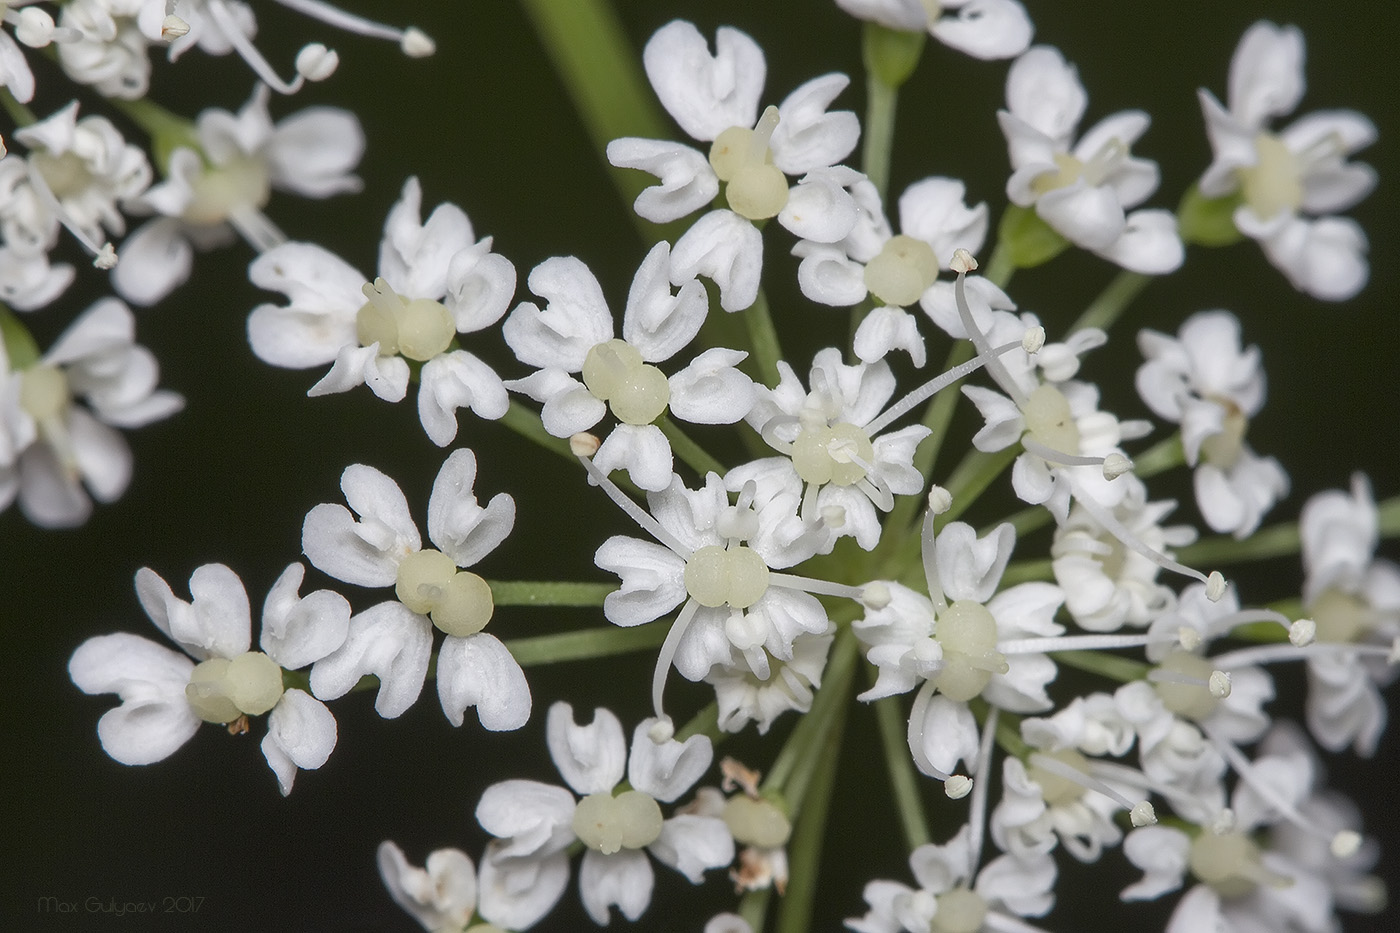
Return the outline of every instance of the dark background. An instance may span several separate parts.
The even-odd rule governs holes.
[[[486,735],[471,716],[459,730],[446,725],[430,684],[415,708],[396,722],[379,720],[367,695],[334,702],[341,737],[332,759],[283,800],[257,746],[263,725],[235,740],[210,727],[158,766],[124,768],[100,751],[94,723],[116,698],[82,696],[67,679],[66,659],[85,638],[122,629],[159,638],[133,597],[132,573],[151,565],[181,594],[194,567],[222,560],[242,575],[257,613],[268,586],[298,554],[301,518],[314,503],[339,500],[338,475],[349,462],[371,463],[399,480],[421,525],[442,452],[425,439],[411,402],[389,407],[363,391],[308,401],[303,394],[320,373],[273,370],[251,357],[244,336],[246,314],[263,296],[243,278],[249,253],[244,246],[196,260],[196,281],[138,317],[138,337],[158,354],[165,384],[188,397],[183,415],[129,435],[137,466],[131,489],[77,532],[38,531],[13,509],[0,516],[0,617],[6,624],[7,840],[14,859],[0,912],[7,929],[415,930],[385,895],[374,867],[374,846],[391,837],[419,864],[430,849],[452,844],[477,856],[485,839],[471,815],[482,787],[515,775],[558,781],[542,752],[542,712],[556,699],[613,706],[629,726],[645,713],[646,658],[529,671],[537,715],[520,734]],[[1290,520],[1311,491],[1345,486],[1353,469],[1366,470],[1382,498],[1397,493],[1394,349],[1397,345],[1396,104],[1400,81],[1391,65],[1400,12],[1365,0],[1251,4],[1029,3],[1038,41],[1055,44],[1078,66],[1091,98],[1085,125],[1124,107],[1145,107],[1155,121],[1137,151],[1162,162],[1163,186],[1152,204],[1169,208],[1210,159],[1194,91],[1204,84],[1224,99],[1229,58],[1243,30],[1260,15],[1302,26],[1307,40],[1309,91],[1300,110],[1353,106],[1375,119],[1382,138],[1363,158],[1381,170],[1379,189],[1353,213],[1372,238],[1372,283],[1355,301],[1321,306],[1297,295],[1251,243],[1216,251],[1191,250],[1184,273],[1152,285],[1128,319],[1172,332],[1194,310],[1229,307],[1265,353],[1271,402],[1250,427],[1255,449],[1281,457],[1295,489],[1272,517]],[[364,195],[321,202],[276,197],[268,212],[290,237],[323,243],[366,272],[372,269],[383,218],[408,173],[422,177],[425,206],[456,201],[521,274],[548,256],[573,252],[591,265],[618,309],[644,248],[518,7],[505,1],[414,3],[412,18],[439,42],[436,58],[410,62],[390,46],[338,35],[269,4],[258,4],[262,48],[279,64],[313,38],[339,49],[342,70],[329,82],[273,104],[275,118],[312,103],[354,105],[369,136]],[[493,578],[603,579],[590,558],[596,542],[624,525],[567,464],[544,460],[508,433],[463,416],[458,442],[479,452],[478,495],[512,491],[521,510],[517,532],[481,568]],[[931,173],[966,178],[971,199],[1002,205],[1007,156],[995,122],[1006,64],[974,62],[931,42],[901,104],[891,192]],[[768,101],[824,70],[859,71],[857,26],[831,3],[624,2],[620,11],[636,48],[670,17],[689,16],[709,35],[722,22],[745,28],[768,52]],[[875,721],[864,708],[851,713],[852,752],[843,762],[816,922],[824,930],[864,911],[860,886],[876,876],[910,882],[874,749],[859,743]],[[1113,856],[1085,871],[1065,861],[1059,909],[1043,925],[1056,931],[1161,924],[1172,902],[1103,909],[1130,875]],[[1011,294],[1058,333],[1106,283],[1114,271],[1092,256],[1071,255],[1016,277]],[[192,53],[173,68],[158,63],[152,95],[178,112],[242,106],[252,81],[239,62]],[[1332,777],[1368,811],[1368,829],[1393,842],[1394,733],[1373,762],[1335,762]],[[700,919],[733,903],[721,878],[697,891],[664,868],[643,929],[699,930]],[[1084,369],[1105,385],[1106,408],[1127,417],[1146,413],[1129,388],[1139,358],[1123,327]],[[35,912],[44,896],[85,903],[203,897],[199,913],[155,918],[85,914],[70,920]],[[778,328],[804,327],[812,345],[788,350],[800,372],[810,349],[839,338],[844,320],[775,294]],[[1239,577],[1245,600],[1260,603],[1296,594],[1301,578],[1294,560]],[[492,630],[505,638],[598,621],[558,612],[501,610]],[[63,306],[25,317],[44,347],[99,292],[73,289]],[[725,748],[762,767],[773,754],[748,735]],[[399,21],[402,6],[359,0],[347,7]],[[1278,671],[1283,703],[1297,706],[1301,677]],[[589,928],[574,906],[539,929]],[[698,708],[706,697],[673,678],[669,696]],[[1394,920],[1346,918],[1347,930],[1392,930]],[[38,63],[40,87],[59,87],[54,70]],[[501,361],[498,337],[472,347]],[[858,84],[838,102],[862,112]],[[775,240],[768,253],[776,272],[787,261]],[[1381,871],[1394,877],[1395,854],[1388,850]],[[379,596],[347,593],[359,609]],[[305,590],[327,584],[313,570]],[[1186,493],[1166,481],[1158,495]]]

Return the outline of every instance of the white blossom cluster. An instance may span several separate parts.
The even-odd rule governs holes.
[[[284,796],[300,772],[327,766],[339,737],[330,704],[369,689],[384,720],[407,713],[432,679],[446,720],[500,733],[525,728],[536,708],[526,671],[553,643],[511,639],[518,606],[566,604],[595,614],[581,658],[646,650],[652,680],[614,685],[653,707],[631,730],[606,706],[582,724],[568,697],[547,704],[542,732],[556,775],[518,776],[473,790],[474,818],[490,840],[477,854],[439,848],[419,867],[391,840],[377,850],[387,893],[428,931],[525,930],[547,921],[571,887],[596,925],[659,914],[657,866],[736,893],[706,933],[758,930],[821,838],[804,833],[849,704],[873,704],[896,728],[885,749],[908,844],[909,880],[870,878],[844,926],[865,933],[1028,933],[1053,928],[1060,887],[1058,863],[1123,859],[1141,874],[1120,900],[1174,899],[1166,930],[1332,932],[1340,911],[1380,911],[1385,893],[1359,811],[1328,786],[1317,751],[1375,754],[1400,653],[1400,569],[1376,554],[1395,524],[1365,478],[1307,499],[1292,535],[1302,583],[1271,606],[1253,606],[1215,567],[1247,560],[1291,482],[1281,462],[1245,441],[1250,419],[1268,417],[1263,357],[1230,310],[1192,312],[1176,328],[1136,330],[1136,391],[1155,421],[1117,417],[1090,378],[1120,307],[1060,334],[1018,305],[1012,273],[1077,248],[1112,265],[1121,294],[1186,265],[1187,245],[1250,237],[1300,292],[1340,302],[1366,285],[1366,236],[1343,212],[1375,186],[1375,172],[1348,159],[1376,136],[1365,116],[1331,109],[1270,130],[1303,96],[1303,37],[1266,21],[1248,29],[1229,68],[1227,107],[1199,92],[1212,157],[1178,213],[1160,206],[1146,111],[1111,113],[1081,132],[1089,94],[1063,52],[1033,41],[1030,17],[1017,0],[836,0],[865,29],[869,85],[899,90],[880,56],[919,55],[927,35],[976,59],[1009,61],[998,123],[1008,148],[1004,206],[969,205],[964,180],[929,174],[887,202],[888,151],[856,151],[880,117],[842,109],[852,78],[827,72],[772,97],[764,49],[740,29],[670,21],[645,43],[641,70],[681,141],[624,135],[600,146],[613,167],[649,176],[632,206],[640,219],[678,233],[642,254],[625,295],[609,293],[581,255],[549,256],[524,274],[450,201],[424,212],[421,181],[409,175],[381,227],[376,267],[367,274],[318,244],[288,239],[267,215],[275,191],[314,198],[357,192],[366,135],[350,110],[310,106],[273,121],[271,100],[336,71],[336,53],[308,44],[285,81],[256,49],[254,9],[235,0],[76,0],[0,4],[0,89],[23,115],[0,164],[0,492],[39,526],[75,526],[126,489],[134,467],[120,433],[179,412],[128,306],[162,302],[195,274],[194,253],[247,242],[251,285],[279,296],[249,310],[247,342],[265,364],[318,371],[307,396],[367,390],[392,404],[416,389],[418,422],[436,447],[454,447],[463,409],[568,461],[579,495],[606,496],[635,531],[559,530],[600,572],[584,582],[500,580],[529,486],[477,495],[478,467],[495,453],[484,430],[443,457],[425,504],[366,462],[343,468],[339,500],[313,506],[303,518],[300,553],[328,584],[302,597],[306,566],[293,558],[265,596],[256,648],[244,582],[220,562],[194,568],[186,596],[150,567],[135,572],[137,598],[163,641],[123,631],[83,641],[67,665],[79,691],[118,697],[97,722],[102,750],[128,766],[165,760],[210,724],[263,735],[260,748]],[[151,47],[242,56],[259,80],[243,107],[178,117],[148,100]],[[67,77],[125,105],[152,155],[75,101],[41,118],[26,51],[52,45]],[[803,359],[782,356],[766,291],[791,272],[816,328],[840,315],[842,338]],[[113,287],[42,352],[21,317],[62,305],[75,278],[70,235]],[[308,0],[278,0],[297,12],[428,55],[431,40]],[[1304,727],[1282,718],[1272,665],[1305,669]],[[772,749],[763,773],[715,752],[750,728]],[[1194,512],[1149,488],[1170,467],[1190,470]],[[1007,495],[1006,518],[978,527],[962,519],[984,491]],[[666,694],[672,671],[714,695],[698,712]],[[978,421],[970,439],[948,429],[956,405]],[[957,831],[933,842],[925,809]]]

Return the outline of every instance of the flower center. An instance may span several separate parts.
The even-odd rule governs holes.
[[[1238,169],[1244,200],[1261,220],[1268,221],[1282,213],[1293,213],[1300,207],[1303,195],[1300,166],[1296,157],[1278,137],[1268,133],[1261,133],[1255,138],[1256,165]]]
[[[1209,399],[1222,406],[1225,411],[1221,431],[1207,438],[1202,442],[1201,453],[1204,460],[1224,470],[1229,470],[1235,465],[1242,453],[1244,437],[1248,427],[1248,421],[1238,406],[1231,401],[1213,397]]]
[[[684,580],[688,594],[703,606],[711,608],[727,605],[736,609],[748,609],[767,591],[770,570],[761,557],[749,547],[740,545],[727,549],[718,545],[710,545],[697,549],[687,562],[684,572]]]
[[[726,802],[723,812],[723,820],[737,842],[762,848],[776,848],[786,844],[790,836],[792,827],[788,818],[777,806],[767,799],[754,799],[742,794],[731,798]]]
[[[40,364],[24,370],[20,376],[19,404],[21,408],[41,424],[60,416],[70,403],[71,394],[66,374],[58,367]]]
[[[1316,626],[1316,640],[1326,642],[1352,642],[1374,625],[1375,617],[1369,605],[1363,600],[1334,588],[1329,588],[1320,594],[1310,607]]]
[[[1054,172],[1044,172],[1031,182],[1031,190],[1038,197],[1057,189],[1069,186],[1081,179],[1091,187],[1101,186],[1126,160],[1130,153],[1129,147],[1117,138],[1113,138],[1100,147],[1087,161],[1083,161],[1068,153],[1054,153],[1053,158],[1058,170]]]
[[[651,424],[664,412],[669,401],[669,384],[665,375],[656,367],[643,362],[639,351],[626,341],[615,338],[591,347],[586,357],[582,372],[584,384],[595,397],[608,403],[615,417],[624,424],[637,425]]]
[[[1080,438],[1078,426],[1065,396],[1053,385],[1043,384],[1031,392],[1021,409],[1027,432],[1034,440],[1054,450],[1077,456],[1080,451]]]
[[[944,666],[934,679],[937,689],[952,700],[965,702],[979,695],[995,673],[1004,673],[1009,669],[1004,656],[996,651],[998,636],[995,620],[985,607],[972,600],[957,600],[936,616],[934,636],[942,648]]]
[[[264,160],[246,156],[238,156],[223,165],[209,167],[192,182],[193,198],[182,214],[182,219],[197,225],[212,225],[225,222],[236,211],[251,208],[261,209],[269,202],[271,190],[269,173]]]
[[[433,359],[447,349],[456,333],[455,321],[446,307],[439,302],[429,299],[406,299],[394,292],[382,277],[363,286],[362,291],[368,300],[356,314],[357,337],[361,346],[369,346],[378,341],[380,354],[385,356],[397,354],[421,362]]]
[[[965,887],[958,887],[935,897],[937,908],[930,926],[930,933],[977,933],[981,930],[989,908],[984,899],[975,892]]]
[[[754,129],[731,127],[720,133],[711,146],[709,161],[718,178],[726,183],[726,197],[732,210],[750,220],[764,220],[777,215],[786,206],[789,190],[786,176],[773,164],[769,142],[779,120],[777,108],[770,105],[760,117]]]
[[[29,159],[31,167],[39,172],[56,198],[61,201],[69,197],[80,193],[92,185],[94,179],[85,161],[73,152],[66,152],[56,155],[41,149],[32,152]]]
[[[660,836],[663,820],[659,805],[651,796],[637,790],[628,790],[614,798],[610,793],[604,792],[592,794],[582,799],[576,806],[572,820],[572,827],[577,837],[586,845],[605,854],[613,854],[623,848],[640,849],[654,842]]]
[[[1206,659],[1182,650],[1174,650],[1159,664],[1159,669],[1199,683],[1184,683],[1173,680],[1155,681],[1154,686],[1165,707],[1170,711],[1184,717],[1198,721],[1210,716],[1215,710],[1220,700],[1209,690],[1208,683],[1214,669],[1210,662]]]
[[[1236,897],[1251,893],[1260,882],[1281,886],[1291,883],[1290,879],[1270,871],[1262,865],[1260,851],[1257,845],[1242,833],[1234,832],[1219,834],[1204,832],[1192,841],[1188,856],[1188,865],[1193,875],[1224,897]]]
[[[491,619],[494,609],[494,601],[488,584],[479,576],[468,571],[459,570],[452,559],[433,549],[423,549],[403,557],[398,567],[395,591],[400,601],[412,611],[429,616],[436,627],[450,635],[465,637],[481,631]]]
[[[915,303],[934,282],[938,273],[938,261],[931,246],[925,241],[902,234],[893,237],[885,243],[879,254],[865,266],[864,280],[867,290],[886,305],[902,307]]]
[[[1084,786],[1068,778],[1040,767],[1034,763],[1034,756],[1027,770],[1028,776],[1041,787],[1043,798],[1047,805],[1054,806],[1072,803],[1082,798],[1086,790]],[[1042,752],[1038,754],[1057,761],[1087,775],[1089,764],[1087,759],[1077,751],[1068,748],[1053,752]]]
[[[283,695],[282,669],[264,653],[250,650],[232,659],[213,658],[200,663],[193,670],[185,691],[188,702],[195,713],[205,722],[224,723],[233,721],[242,715],[260,715],[272,709]]]
[[[823,418],[804,418],[801,430],[794,442],[791,456],[794,467],[802,481],[819,485],[830,483],[839,486],[852,485],[864,478],[874,461],[873,445],[867,434],[860,428],[844,422],[828,425]]]

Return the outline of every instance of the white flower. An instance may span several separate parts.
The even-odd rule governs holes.
[[[1378,541],[1378,515],[1368,480],[1359,473],[1353,477],[1350,495],[1339,490],[1324,491],[1310,498],[1302,510],[1299,525],[1305,576],[1302,590],[1305,608],[1317,627],[1318,643],[1354,642],[1361,645],[1390,646],[1400,634],[1400,566],[1374,556]],[[1309,688],[1306,712],[1309,729],[1320,745],[1335,753],[1350,745],[1361,755],[1373,755],[1387,720],[1387,707],[1377,688],[1395,680],[1395,667],[1381,659],[1348,652],[1320,653],[1308,659]]]
[[[323,704],[299,689],[283,689],[282,669],[295,670],[314,663],[338,648],[345,638],[351,609],[344,598],[326,589],[298,596],[305,569],[299,564],[290,564],[270,590],[264,605],[259,651],[250,651],[250,612],[247,594],[239,577],[223,564],[198,567],[189,580],[192,603],[179,599],[156,573],[144,567],[136,575],[136,592],[150,620],[189,656],[182,655],[140,636],[120,633],[89,639],[75,651],[68,665],[71,678],[84,693],[117,693],[123,702],[100,719],[97,730],[105,752],[122,764],[148,764],[166,758],[193,736],[201,721],[230,724],[231,733],[246,732],[248,716],[268,714],[267,733],[260,746],[285,795],[291,791],[297,769],[317,769],[327,761],[336,743],[336,721]]]
[[[863,179],[851,187],[851,193],[861,210],[853,231],[837,244],[824,244],[802,239],[792,252],[802,258],[797,275],[802,294],[816,302],[837,307],[857,304],[873,293],[878,305],[863,321],[853,341],[856,354],[863,362],[873,362],[895,347],[907,350],[918,367],[925,362],[924,346],[910,315],[898,310],[921,300],[935,282],[939,269],[947,269],[956,248],[979,251],[987,231],[987,209],[984,203],[970,209],[964,202],[964,184],[954,179],[930,177],[910,185],[898,199],[901,234],[894,236],[873,184]]]
[[[966,823],[946,845],[922,844],[910,855],[909,864],[918,889],[894,881],[876,880],[866,884],[863,895],[870,909],[863,918],[845,920],[845,927],[859,933],[923,933],[936,929],[953,929],[978,933],[1002,930],[1036,930],[1016,919],[1020,916],[1042,916],[1052,908],[1057,871],[1053,859],[1041,852],[1024,859],[1008,854],[991,861],[972,877],[973,856],[970,827]],[[934,925],[939,914],[944,914],[948,925]]]
[[[182,396],[156,388],[159,366],[150,351],[134,342],[135,317],[121,301],[109,297],[88,308],[56,341],[40,361],[18,372],[10,372],[7,355],[0,349],[0,422],[8,422],[0,431],[10,439],[0,441],[0,507],[7,506],[17,493],[22,511],[33,523],[47,527],[69,527],[84,523],[93,508],[88,493],[103,503],[117,500],[131,479],[132,457],[126,441],[112,427],[139,427],[172,415],[185,405]]]
[[[969,525],[952,521],[924,545],[933,600],[897,583],[887,583],[891,599],[883,608],[871,608],[851,626],[866,647],[868,660],[880,670],[876,684],[859,697],[869,701],[920,687],[935,688],[960,705],[979,695],[995,706],[1016,712],[1036,712],[1052,706],[1044,688],[1056,675],[1056,666],[1043,652],[1029,651],[999,652],[1000,642],[1061,635],[1065,629],[1052,620],[1064,597],[1058,587],[1042,582],[1023,583],[998,592],[1001,577],[1015,544],[1014,527],[1005,523],[980,539]]]
[[[394,901],[431,933],[443,930],[461,930],[469,924],[476,910],[477,886],[476,868],[469,856],[457,849],[439,849],[429,854],[423,869],[410,865],[402,850],[391,841],[381,843],[376,853],[380,876]]]
[[[87,249],[94,254],[100,250],[107,233],[122,234],[126,223],[117,205],[139,196],[149,186],[153,173],[142,149],[127,142],[111,122],[100,116],[77,117],[78,105],[76,100],[45,119],[15,131],[14,138],[31,149],[27,157],[13,155],[0,161],[0,191],[7,192],[0,206],[0,221],[7,246],[34,253],[53,247],[60,223],[69,226]]]
[[[411,361],[422,363],[418,401],[420,420],[431,441],[444,447],[457,436],[456,409],[466,406],[490,421],[502,417],[510,405],[505,386],[492,368],[472,353],[450,347],[457,334],[473,333],[495,324],[505,312],[515,288],[515,266],[491,250],[491,237],[476,241],[468,215],[449,202],[436,207],[425,223],[421,218],[421,189],[417,179],[410,176],[386,220],[379,252],[379,275],[372,283],[337,256],[311,243],[288,242],[269,249],[249,266],[249,278],[255,285],[287,295],[287,305],[261,304],[248,315],[248,339],[256,355],[271,365],[304,369],[334,361],[331,370],[307,393],[314,396],[346,391],[363,383],[384,400],[397,403],[407,394]]]
[[[67,40],[57,44],[59,61],[68,77],[81,84],[91,85],[104,96],[130,100],[142,98],[148,89],[151,67],[148,51],[151,42],[138,19],[164,16],[155,9],[164,5],[154,0],[74,0],[63,5],[58,21],[60,28],[74,31]]]
[[[857,18],[879,23],[892,29],[917,32],[926,30],[932,36],[950,47],[979,59],[1002,59],[1014,57],[1025,51],[1033,34],[1033,27],[1023,6],[1016,0],[847,0],[836,0],[838,6]]]
[[[644,190],[634,205],[640,217],[660,224],[675,220],[711,203],[724,181],[729,209],[708,212],[678,240],[671,256],[670,278],[678,285],[702,273],[720,285],[721,307],[730,312],[746,309],[756,298],[762,262],[762,238],[753,223],[774,217],[796,236],[829,244],[845,237],[856,221],[857,208],[846,188],[863,176],[837,164],[853,150],[860,134],[858,117],[848,111],[828,112],[827,108],[850,80],[835,72],[807,81],[777,106],[758,113],[767,71],[762,49],[746,34],[726,26],[717,30],[715,54],[695,25],[677,19],[656,31],[642,54],[647,75],[663,106],[691,138],[712,144],[708,157],[684,144],[627,137],[610,142],[607,155],[613,165],[644,170],[657,176],[662,183]],[[799,179],[790,188],[788,175]]]
[[[598,708],[590,725],[576,725],[570,705],[561,702],[550,707],[546,728],[550,754],[561,775],[580,800],[561,787],[517,780],[488,786],[475,812],[482,827],[503,841],[488,858],[501,868],[520,870],[522,864],[555,862],[576,839],[586,847],[579,870],[579,892],[589,916],[600,925],[607,924],[614,904],[630,921],[636,921],[649,907],[655,876],[643,849],[699,885],[705,870],[726,865],[734,858],[734,842],[722,818],[684,813],[664,819],[659,804],[675,802],[708,770],[713,754],[710,740],[703,735],[657,743],[648,736],[657,720],[645,720],[635,728],[629,753],[620,721],[607,709]],[[615,793],[625,773],[630,789]]]
[[[669,248],[664,241],[651,249],[633,279],[622,321],[622,339],[614,338],[614,320],[596,278],[584,263],[573,257],[554,257],[536,266],[529,276],[529,290],[546,299],[545,308],[523,301],[504,322],[503,335],[519,360],[539,371],[506,385],[542,403],[541,420],[548,433],[563,438],[591,428],[610,410],[619,423],[604,440],[593,461],[604,474],[623,467],[641,489],[661,492],[672,482],[672,445],[655,422],[670,412],[682,420],[708,424],[731,424],[743,418],[753,404],[754,383],[734,367],[748,354],[717,347],[702,352],[691,364],[668,378],[654,365],[676,356],[695,338],[705,320],[709,305],[702,284],[691,278],[673,295],[668,275]]]
[[[1141,111],[1125,111],[1106,117],[1074,142],[1074,133],[1088,101],[1075,70],[1054,47],[1036,46],[1017,59],[1009,71],[1006,86],[1007,109],[997,113],[1009,147],[1013,173],[1006,186],[1007,195],[1017,206],[1033,207],[1040,218],[1069,241],[1139,274],[1163,274],[1178,268],[1185,257],[1173,214],[1159,210],[1127,211],[1146,200],[1159,186],[1157,163],[1132,156],[1129,149],[1149,126],[1149,116]]]
[[[1216,532],[1229,532],[1241,540],[1254,532],[1267,510],[1288,491],[1288,478],[1275,458],[1259,458],[1244,441],[1249,419],[1261,411],[1266,397],[1265,379],[1257,346],[1241,349],[1239,321],[1227,311],[1211,311],[1194,314],[1183,323],[1176,338],[1147,329],[1139,331],[1138,342],[1146,361],[1137,371],[1136,382],[1141,398],[1159,417],[1181,424],[1182,442],[1188,464],[1197,468],[1194,477],[1197,502],[1208,525]]]
[[[461,726],[466,708],[475,705],[483,727],[495,731],[517,730],[530,718],[531,697],[522,669],[499,639],[482,631],[495,609],[488,584],[479,576],[463,569],[481,561],[507,537],[513,526],[516,508],[512,497],[500,492],[482,509],[473,492],[477,461],[472,451],[464,448],[449,454],[434,483],[428,510],[429,539],[438,549],[424,549],[401,489],[391,478],[368,466],[352,465],[344,471],[340,485],[354,513],[339,504],[319,504],[305,516],[302,547],[313,566],[338,579],[365,587],[394,586],[398,600],[381,603],[352,617],[346,644],[312,668],[311,685],[316,696],[331,700],[345,694],[367,673],[381,680],[375,708],[384,718],[395,718],[417,700],[426,675],[435,626],[446,633],[438,658],[436,681],[443,712],[453,725]]]
[[[759,460],[733,470],[726,479],[732,489],[767,472],[780,471],[802,494],[802,520],[828,537],[823,549],[828,551],[837,537],[851,536],[867,551],[879,542],[880,526],[876,510],[890,511],[895,496],[919,493],[924,480],[912,462],[916,447],[930,432],[920,424],[885,433],[887,404],[896,387],[895,376],[885,361],[844,366],[839,349],[826,347],[813,358],[808,390],[786,361],[779,361],[780,382],[774,389],[760,388],[757,401],[746,419],[782,457]]]
[[[262,212],[275,188],[315,199],[361,189],[360,179],[351,173],[364,151],[364,135],[357,118],[351,111],[325,107],[307,108],[273,124],[267,109],[268,88],[260,84],[246,105],[236,114],[210,107],[199,114],[196,127],[200,151],[181,146],[170,155],[166,180],[150,188],[135,204],[161,216],[138,229],[124,243],[121,261],[113,271],[113,286],[127,300],[147,306],[163,298],[190,276],[194,248],[207,249],[230,242],[236,229],[256,250],[265,251],[285,241],[285,237]]]
[[[1124,900],[1151,899],[1181,887],[1188,867],[1199,882],[1180,900],[1166,929],[1171,933],[1189,933],[1196,930],[1293,930],[1320,933],[1339,929],[1335,911],[1339,902],[1355,909],[1377,910],[1379,880],[1362,874],[1376,861],[1376,848],[1364,844],[1340,858],[1334,852],[1339,830],[1354,834],[1354,815],[1314,794],[1319,763],[1291,724],[1283,723],[1269,735],[1234,794],[1230,812],[1214,817],[1193,837],[1171,826],[1148,826],[1131,832],[1123,845],[1126,857],[1145,872],[1144,878],[1121,892]],[[1311,813],[1323,818],[1313,823]]]
[[[768,677],[760,678],[744,665],[715,665],[704,679],[715,688],[719,728],[727,732],[739,732],[751,722],[755,723],[760,734],[766,734],[776,718],[786,711],[809,712],[816,690],[820,687],[834,635],[834,625],[822,634],[800,633],[793,638],[790,660],[770,658]]]
[[[1201,88],[1199,95],[1214,156],[1198,185],[1207,197],[1237,196],[1240,200],[1232,219],[1240,232],[1260,242],[1269,260],[1301,291],[1323,300],[1338,301],[1352,297],[1364,286],[1369,275],[1366,237],[1354,220],[1331,215],[1359,203],[1376,185],[1376,173],[1369,165],[1346,162],[1347,157],[1376,140],[1376,127],[1366,116],[1351,110],[1321,111],[1304,116],[1276,135],[1267,128],[1272,119],[1293,112],[1305,91],[1303,34],[1295,27],[1260,21],[1248,28],[1231,60],[1227,111],[1209,91]]]
[[[1168,587],[1156,581],[1162,566],[1124,545],[1079,504],[1073,504],[1066,519],[1057,526],[1051,550],[1053,575],[1065,594],[1065,606],[1080,627],[1093,632],[1113,632],[1127,625],[1142,628],[1175,603],[1175,593]],[[1114,518],[1149,549],[1171,557],[1170,548],[1191,544],[1197,536],[1193,527],[1182,525],[1163,527],[1161,521],[1176,507],[1173,501],[1147,502],[1146,486],[1135,476],[1125,475],[1114,481],[1127,487],[1122,501],[1111,510]]]

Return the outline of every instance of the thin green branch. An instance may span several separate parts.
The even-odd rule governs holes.
[[[1144,679],[1152,667],[1148,664],[1127,658],[1096,651],[1062,651],[1053,653],[1049,656],[1058,663],[1124,683]]]
[[[607,657],[660,647],[667,633],[668,625],[653,623],[632,628],[606,627],[548,635],[506,640],[504,644],[519,664],[523,667],[578,660]]]
[[[787,789],[787,798],[797,815],[789,847],[789,882],[780,906],[775,929],[779,933],[805,933],[811,929],[824,838],[840,755],[855,659],[855,640],[849,629],[843,629],[837,638],[832,661],[823,691],[831,695],[830,710],[824,717],[824,727],[815,738],[807,756],[810,765],[795,774]]]
[[[520,0],[573,102],[600,159],[606,164],[606,144],[620,137],[668,138],[674,134],[639,66],[639,60],[609,0]],[[631,170],[609,168],[609,176],[629,207],[638,193],[655,182],[650,176]],[[668,230],[632,216],[643,239],[651,243],[666,237]]]
[[[1088,328],[1097,328],[1107,331],[1131,303],[1151,281],[1153,277],[1124,270],[1118,273],[1086,309],[1069,329],[1069,333]]]
[[[907,846],[911,851],[930,840],[927,829],[927,820],[918,786],[918,778],[907,743],[906,718],[899,698],[892,696],[875,701],[874,706],[883,750],[890,778],[894,800]],[[872,667],[871,678],[872,684],[876,676]]]
[[[707,473],[713,472],[722,477],[727,472],[724,466],[684,432],[667,416],[663,415],[656,423],[668,440],[675,455],[688,465],[703,479]]]
[[[752,352],[762,381],[767,385],[777,386],[780,375],[777,364],[783,357],[776,329],[772,320],[768,301],[765,292],[760,289],[753,305],[740,313],[743,318]]]
[[[605,597],[618,588],[612,583],[561,582],[553,581],[488,581],[495,606],[549,606],[592,607],[601,606]]]

